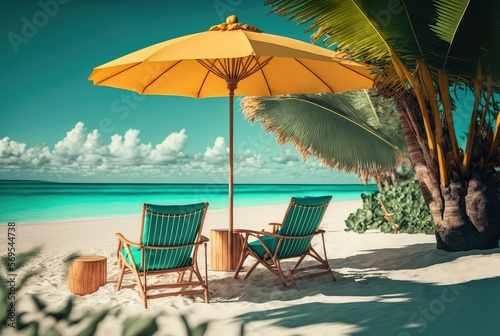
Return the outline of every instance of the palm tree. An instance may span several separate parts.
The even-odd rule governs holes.
[[[396,168],[402,164],[408,165],[410,161],[396,111],[392,100],[379,97],[374,90],[360,90],[340,93],[302,94],[264,97],[246,97],[241,100],[244,116],[252,122],[259,121],[267,131],[276,133],[277,142],[283,144],[290,142],[298,149],[305,161],[310,156],[316,156],[325,167],[355,173],[365,185],[370,177],[376,181],[380,191],[394,183],[396,179]]]
[[[267,2],[277,15],[286,16],[302,24],[307,23],[315,41],[321,39],[327,45],[347,53],[350,57],[377,65],[381,70],[377,75],[375,86],[380,94],[394,100],[411,160],[424,197],[433,217],[438,249],[453,251],[494,248],[499,246],[500,232],[500,181],[498,168],[500,164],[500,108],[494,98],[500,87],[500,2],[492,0],[271,0]],[[457,138],[454,113],[465,110],[460,96],[454,96],[451,89],[458,85],[473,93],[474,101],[467,114],[470,121],[464,148],[460,148]]]

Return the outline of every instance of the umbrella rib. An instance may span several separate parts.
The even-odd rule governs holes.
[[[216,59],[212,61],[205,59],[196,59],[202,65],[210,72],[223,79],[235,79],[240,81],[262,69],[274,57],[269,57],[263,62],[259,62],[259,57],[255,57],[239,58],[235,59],[231,58]]]
[[[266,76],[263,70],[263,67],[262,67],[257,71],[260,71],[264,79],[264,81],[268,89],[269,96],[270,95],[272,95],[272,92]]]
[[[208,70],[202,82],[198,91],[197,96],[199,99],[201,91],[207,79],[209,74],[210,74],[210,70],[209,72]]]
[[[368,76],[365,75],[359,72],[352,68],[345,65],[340,62],[339,61],[338,65],[350,71],[352,71],[365,78],[369,80],[369,81],[373,81],[373,79]],[[362,68],[366,69],[365,67]],[[359,64],[358,66],[360,66]]]
[[[238,61],[238,59],[230,59],[229,61],[231,64],[231,71],[230,78],[235,78],[240,79],[240,65],[242,65],[241,62]]]
[[[294,58],[294,60],[304,67],[304,68],[319,80],[327,87],[329,88],[331,92],[334,92],[334,90],[321,78],[313,71],[306,66],[306,65],[296,58]]]
[[[212,62],[208,61],[210,60],[200,59],[196,59],[198,62],[199,63],[204,66],[207,70],[213,73],[217,76],[224,79],[227,78],[225,74],[219,69],[215,66],[215,63],[219,60],[215,60]]]
[[[260,57],[255,57],[255,56],[252,58],[248,58],[243,66],[245,72],[242,72],[242,73],[239,79],[241,80],[246,78],[257,72],[266,66],[270,61],[273,57],[271,57],[267,58],[264,62],[260,63],[259,60]],[[252,66],[252,61],[256,61],[255,62]]]
[[[149,84],[145,85],[143,89],[141,90],[141,94],[143,94],[149,87],[150,86],[162,77],[165,73],[169,71],[174,67],[183,61],[180,60],[178,61],[170,67],[164,71],[158,76],[154,78],[153,79]]]
[[[141,64],[143,62],[138,62],[129,67],[107,77],[106,78],[99,81],[94,81],[94,85],[99,84],[105,81],[122,73],[122,72],[129,71],[127,70],[131,69],[136,66]]]

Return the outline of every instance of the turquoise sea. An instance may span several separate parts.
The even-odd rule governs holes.
[[[0,225],[10,222],[22,223],[124,215],[139,214],[142,208],[142,203],[165,204],[180,204],[200,202],[210,202],[210,209],[228,208],[228,186],[224,184],[128,184],[114,183],[110,184],[100,183],[59,183],[36,181],[14,181],[2,180],[0,184]],[[360,200],[360,193],[370,193],[378,189],[375,185],[348,184],[335,185],[260,184],[235,184],[234,189],[234,207],[284,204],[288,203],[291,197],[333,195],[333,201]]]

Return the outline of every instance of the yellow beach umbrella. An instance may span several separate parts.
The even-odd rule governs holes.
[[[234,95],[266,96],[293,93],[338,92],[373,87],[371,69],[366,66],[346,59],[343,54],[290,38],[264,33],[254,27],[237,22],[237,17],[233,15],[224,23],[211,27],[208,31],[184,36],[153,45],[124,56],[95,68],[89,78],[94,84],[130,90],[143,94],[185,96],[200,98],[206,97],[229,96],[229,233],[233,232],[233,113]]]

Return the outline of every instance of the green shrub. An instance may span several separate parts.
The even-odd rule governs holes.
[[[424,200],[419,186],[417,181],[412,181],[406,184],[400,184],[393,186],[387,191],[371,193],[371,195],[361,194],[363,202],[363,207],[350,215],[345,222],[347,227],[346,231],[353,231],[358,233],[362,233],[370,229],[379,229],[383,232],[388,233],[393,231],[392,223],[384,220],[384,213],[377,198],[381,198],[388,212],[394,215],[391,216],[393,222],[398,224],[400,232],[407,233],[419,233],[434,234],[434,226],[430,212]]]

